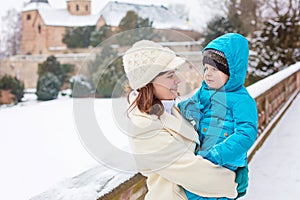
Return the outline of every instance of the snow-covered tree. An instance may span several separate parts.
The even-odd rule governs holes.
[[[279,9],[276,3],[274,9],[275,17],[270,18],[265,21],[263,26],[260,30],[255,32],[252,37],[251,44],[252,48],[254,51],[252,61],[250,64],[254,73],[260,76],[266,76],[270,74],[274,73],[300,60],[300,43],[299,45],[300,37],[300,15],[299,2],[296,7],[293,0],[290,0],[290,4],[284,13]]]
[[[56,75],[55,75],[52,73],[46,72],[48,73],[46,73],[39,77],[38,81],[36,94],[38,98],[38,100],[40,100],[44,101],[56,99],[60,90],[61,83],[60,82]]]
[[[15,9],[11,9],[7,11],[6,15],[2,17],[2,24],[1,43],[3,54],[6,56],[10,56],[19,54],[21,50],[22,30],[22,24],[21,13],[19,12]]]
[[[189,16],[189,10],[185,4],[177,3],[171,3],[168,7],[169,10],[177,16],[182,19],[187,20],[188,20]]]
[[[81,75],[75,75],[77,76],[73,76],[70,80],[72,91],[71,97],[89,97],[92,93],[93,88],[91,84],[87,78],[85,76]]]

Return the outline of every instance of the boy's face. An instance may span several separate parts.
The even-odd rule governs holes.
[[[229,76],[216,68],[208,64],[205,64],[204,67],[204,80],[206,84],[207,84],[210,89],[218,89],[224,86],[228,80],[229,78]]]

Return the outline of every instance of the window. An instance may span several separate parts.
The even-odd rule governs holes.
[[[31,15],[29,14],[27,14],[27,20],[30,20],[31,19]]]
[[[38,32],[41,33],[41,25],[38,25]]]
[[[79,5],[77,3],[76,7],[76,11],[79,11]]]
[[[88,5],[85,6],[86,11],[88,11]]]

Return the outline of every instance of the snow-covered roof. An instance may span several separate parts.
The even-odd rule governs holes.
[[[88,26],[95,26],[99,18],[99,15],[88,15],[80,16],[72,15],[65,9],[40,9],[39,12],[45,24],[51,26],[64,26],[69,27]]]
[[[95,14],[81,16],[73,15],[70,14],[67,9],[57,9],[50,6],[49,4],[45,3],[29,3],[28,5],[24,7],[23,12],[25,11],[38,10],[45,24],[45,25],[52,26],[60,26],[71,27],[88,26],[92,26],[96,25],[97,21],[100,17],[99,14],[93,15]]]
[[[187,30],[190,29],[187,24],[186,21],[179,18],[165,7],[164,6],[148,5],[141,5],[114,1],[107,3],[105,7],[100,11],[100,15],[102,15],[108,25],[114,26],[118,26],[123,17],[125,17],[126,13],[131,10],[136,12],[139,16],[143,18],[147,18],[151,21],[153,21],[153,27],[158,28],[164,29],[169,28],[175,28]]]
[[[22,11],[24,11],[22,12],[36,10],[45,9],[51,9],[52,7],[47,3],[28,3],[23,9]]]
[[[151,21],[153,21],[153,27],[163,29],[171,28],[185,30],[190,30],[185,20],[179,18],[165,7],[164,6],[148,5],[143,5],[127,3],[123,3],[115,1],[107,3],[105,7],[101,11],[96,14],[81,16],[71,15],[67,9],[57,9],[52,7],[47,3],[30,3],[24,7],[23,12],[25,11],[38,10],[45,24],[49,26],[63,26],[67,27],[90,26],[95,26],[101,15],[102,15],[107,24],[113,26],[118,26],[123,17],[125,17],[126,13],[131,10],[136,12],[139,16],[143,18],[147,18]]]

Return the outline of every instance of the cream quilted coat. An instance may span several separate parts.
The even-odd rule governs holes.
[[[213,164],[199,156],[194,155],[195,144],[199,142],[197,134],[192,127],[182,118],[180,113],[176,107],[172,107],[172,115],[165,112],[159,119],[156,115],[149,115],[141,112],[135,107],[129,114],[131,126],[130,131],[130,142],[133,153],[135,153],[135,158],[138,169],[147,179],[148,192],[145,198],[147,200],[156,200],[160,199],[167,200],[186,200],[187,198],[182,187],[192,192],[205,197],[222,197],[235,198],[237,195],[235,179],[235,173],[229,170]]]

